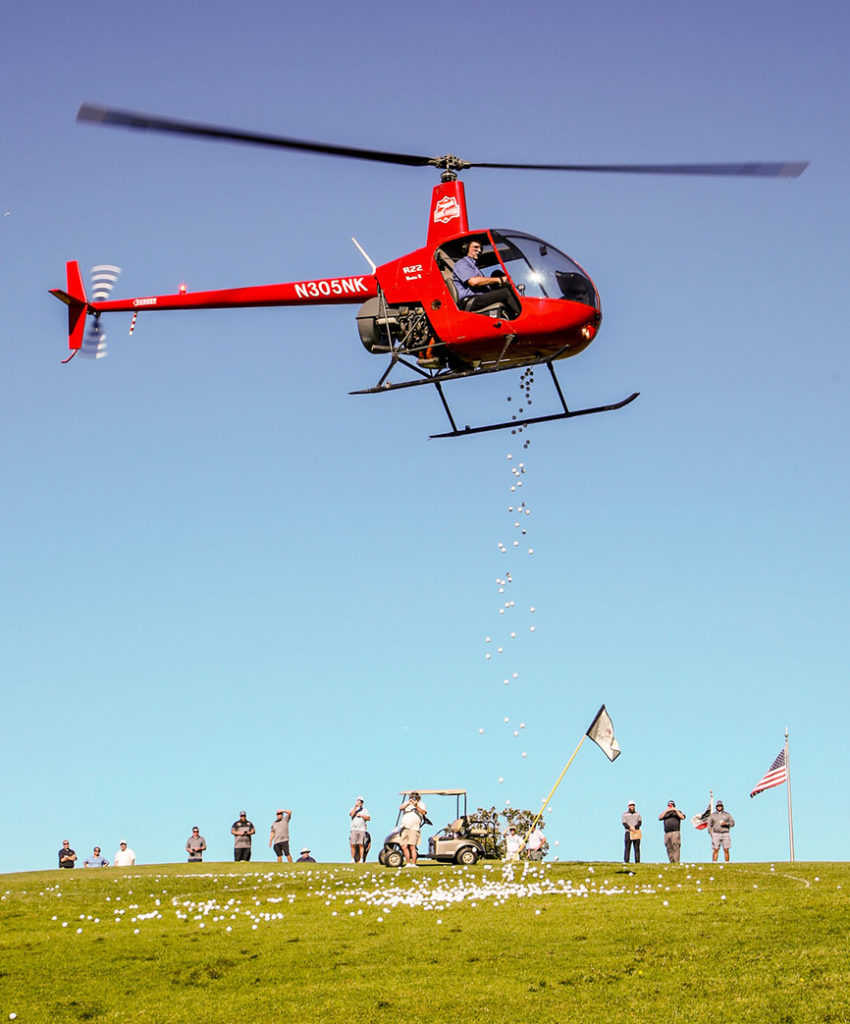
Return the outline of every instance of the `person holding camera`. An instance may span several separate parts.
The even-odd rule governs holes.
[[[367,824],[371,817],[364,805],[364,800],[362,796],[358,796],[353,807],[348,811],[351,820],[350,833],[350,842],[352,861],[356,863],[365,861],[365,855]]]
[[[629,863],[630,855],[630,848],[634,848],[634,860],[636,864],[640,864],[640,849],[642,818],[636,810],[634,801],[629,801],[627,811],[623,813],[621,821],[625,831],[624,863]]]
[[[427,808],[419,793],[414,791],[410,793],[410,797],[399,806],[402,813],[400,824],[401,828],[399,841],[405,861],[405,867],[417,867],[417,849],[421,833],[421,825],[426,819]]]

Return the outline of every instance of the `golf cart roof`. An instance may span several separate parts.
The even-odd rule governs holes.
[[[416,792],[422,795],[467,796],[467,791],[463,789],[415,789],[402,790],[399,795],[405,796],[412,792]]]

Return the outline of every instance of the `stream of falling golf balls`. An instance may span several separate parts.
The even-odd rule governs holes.
[[[511,429],[511,448],[506,454],[507,476],[506,531],[496,544],[499,570],[494,582],[498,599],[491,632],[484,637],[485,659],[500,690],[498,699],[485,701],[488,707],[501,706],[501,712],[495,721],[482,724],[477,731],[482,737],[490,727],[496,729],[502,750],[506,745],[510,751],[505,760],[505,771],[528,758],[527,725],[524,715],[510,711],[520,705],[523,686],[519,662],[521,649],[520,634],[532,636],[536,633],[534,602],[516,600],[529,589],[524,584],[534,552],[530,530],[532,511],[527,500],[528,467],[521,456],[532,445],[521,419],[532,404],[533,368],[527,368],[519,379],[520,396],[517,402],[513,396],[506,398],[514,411],[512,418],[518,425]],[[501,786],[507,781],[504,773],[496,778]],[[502,800],[506,808],[512,804],[510,798]]]

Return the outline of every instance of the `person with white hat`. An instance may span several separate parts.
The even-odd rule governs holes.
[[[353,807],[349,810],[350,822],[350,842],[352,861],[356,863],[365,861],[365,853],[367,824],[370,819],[370,815],[364,805],[364,800],[362,796],[358,796]]]
[[[129,848],[127,841],[124,839],[119,842],[119,849],[115,855],[113,864],[117,867],[122,866],[133,866],[135,863],[135,854],[133,850]]]
[[[315,859],[309,854],[311,853],[310,848],[305,847],[300,851],[300,855],[296,862],[299,863],[316,863]]]
[[[629,863],[631,848],[634,847],[634,860],[636,864],[640,863],[640,847],[642,818],[635,808],[635,803],[632,799],[628,804],[627,811],[623,813],[621,820],[625,830],[624,863]]]

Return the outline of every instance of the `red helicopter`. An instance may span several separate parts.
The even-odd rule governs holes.
[[[425,247],[377,267],[354,239],[371,273],[220,290],[137,297],[117,300],[108,298],[119,269],[111,266],[96,267],[93,299],[87,298],[78,262],[67,262],[67,288],[50,291],[68,306],[69,359],[79,352],[95,357],[105,354],[105,334],[99,322],[104,312],[132,312],[131,335],[139,313],[160,310],[324,304],[361,304],[356,318],[361,341],[369,352],[388,357],[388,365],[375,385],[351,394],[376,394],[425,384],[436,387],[452,430],[431,437],[453,437],[620,409],[639,397],[637,392],[614,404],[574,410],[568,408],[552,363],[581,352],[596,338],[602,319],[600,296],[588,274],[569,256],[542,239],[520,231],[497,228],[469,230],[464,186],[457,174],[472,167],[507,169],[613,172],[652,174],[798,177],[808,162],[707,164],[569,165],[469,162],[452,155],[431,157],[340,146],[243,131],[86,104],[76,114],[79,121],[281,148],[408,166],[433,166],[441,172],[441,181],[433,188]],[[441,387],[444,382],[541,364],[548,367],[561,407],[557,413],[459,429]],[[455,265],[471,255],[479,274],[469,279]],[[398,367],[408,371],[405,379],[392,382],[389,377]],[[87,316],[94,318],[86,333]]]

